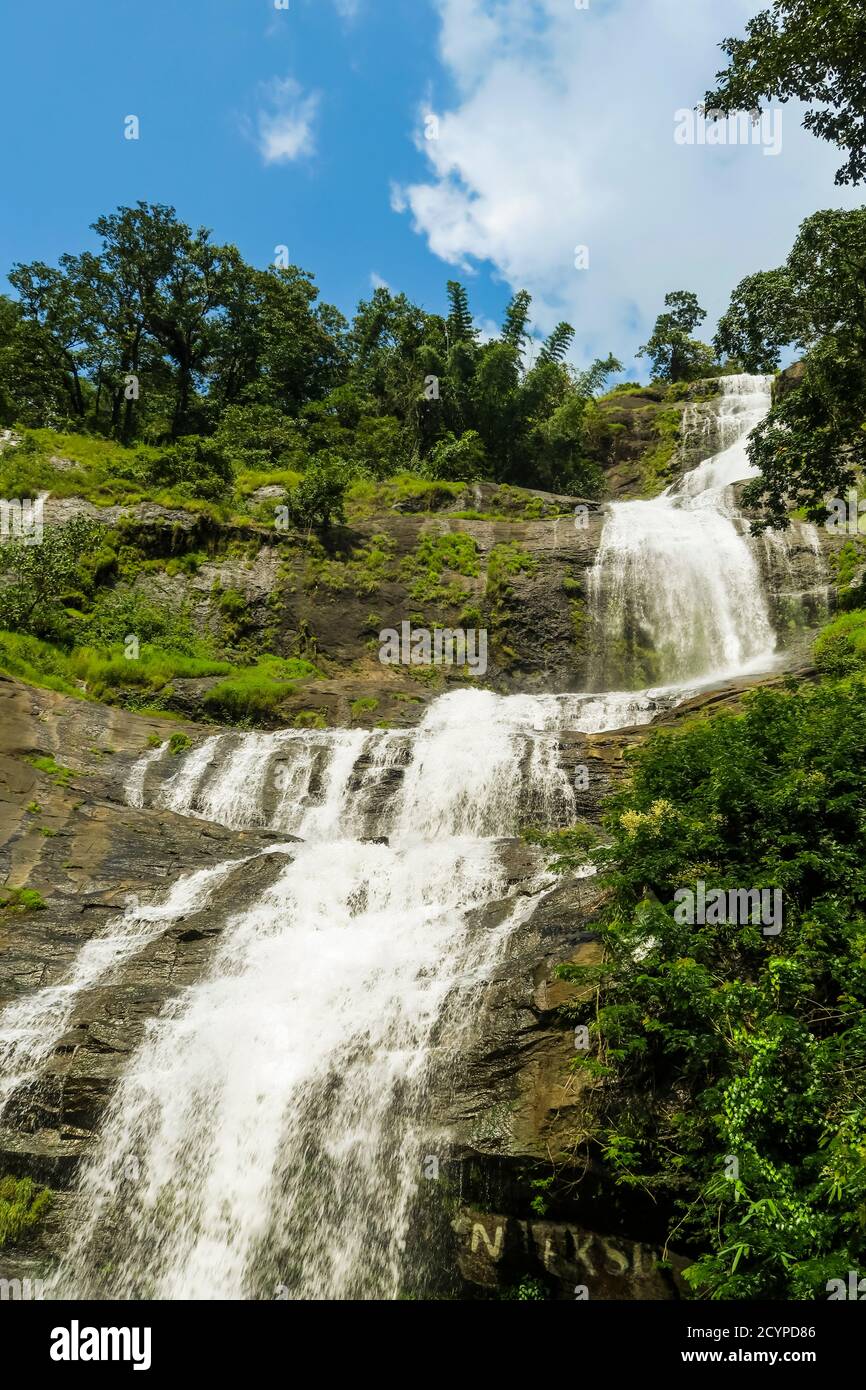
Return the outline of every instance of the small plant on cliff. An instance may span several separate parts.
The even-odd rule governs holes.
[[[38,891],[25,888],[11,888],[0,887],[0,911],[4,911],[20,913],[45,910],[47,906]]]
[[[34,1233],[51,1203],[52,1194],[48,1189],[40,1187],[29,1178],[19,1179],[9,1176],[0,1179],[0,1249],[9,1245],[21,1243]]]
[[[45,775],[57,785],[67,785],[73,776],[72,770],[57,763],[52,756],[35,756],[28,759],[32,766]]]
[[[504,1301],[546,1301],[549,1297],[549,1292],[545,1285],[537,1278],[525,1277],[519,1284],[503,1290],[500,1298]]]

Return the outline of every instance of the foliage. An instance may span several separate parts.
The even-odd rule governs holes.
[[[603,929],[606,962],[600,967],[561,966],[563,977],[599,985],[602,997],[570,1005],[570,1017],[590,1027],[595,1049],[579,1062],[591,1081],[593,1146],[616,1182],[647,1194],[670,1212],[670,1242],[697,1257],[688,1277],[696,1291],[715,1298],[806,1298],[824,1296],[825,1281],[861,1267],[866,1253],[866,1112],[861,1089],[866,1059],[866,853],[866,792],[861,773],[866,744],[866,682],[856,679],[797,690],[761,690],[748,697],[743,712],[698,720],[679,733],[659,732],[633,757],[630,784],[611,800],[605,821],[612,843],[604,854],[613,899]],[[673,893],[702,879],[711,888],[775,888],[784,895],[782,933],[767,937],[751,922],[701,926],[679,923],[672,910]]]
[[[773,0],[773,4],[746,23],[746,38],[727,38],[721,46],[731,61],[729,68],[717,74],[719,86],[705,97],[705,108],[725,112],[756,109],[764,98],[793,99],[810,104],[802,122],[805,128],[850,154],[835,176],[837,184],[858,183],[866,176],[866,85],[862,57],[866,49],[866,13],[860,0]]]
[[[51,756],[34,756],[27,759],[35,768],[46,776],[57,785],[62,786],[68,784],[73,775],[72,770],[60,764]]]
[[[468,430],[458,438],[450,431],[434,445],[426,469],[428,476],[437,480],[460,481],[476,481],[489,475],[489,466],[483,442],[476,430]]]
[[[791,345],[805,353],[801,377],[775,400],[772,410],[751,435],[750,458],[761,472],[744,493],[746,503],[763,509],[757,526],[787,526],[790,508],[803,508],[816,519],[826,518],[826,495],[841,497],[866,462],[866,455],[866,209],[820,211],[804,221],[784,268],[745,280],[735,291],[730,310],[721,321],[717,345],[740,356],[752,367],[777,360],[780,345]]]
[[[19,1244],[32,1235],[44,1217],[52,1199],[51,1190],[38,1186],[31,1178],[0,1177],[0,1249],[13,1244]]]
[[[502,1292],[501,1299],[505,1301],[546,1301],[550,1296],[549,1291],[542,1281],[533,1277],[524,1277],[518,1285],[511,1286]]]
[[[342,460],[318,456],[310,465],[305,474],[289,494],[288,505],[290,515],[296,526],[307,529],[316,528],[327,529],[335,522],[342,524],[345,520],[345,494],[349,479],[348,471]]]
[[[866,666],[866,609],[856,609],[839,615],[823,629],[815,644],[814,651],[815,663],[820,671],[830,676],[842,676],[864,670]]]
[[[11,888],[0,886],[0,911],[4,911],[18,913],[45,910],[47,906],[38,890],[19,887]]]
[[[171,489],[179,495],[215,501],[230,494],[233,477],[233,469],[219,442],[196,435],[187,435],[159,450],[147,465],[147,479],[157,488]]]
[[[598,846],[600,837],[596,828],[586,823],[580,823],[553,831],[540,831],[533,827],[524,828],[522,835],[526,842],[537,845],[554,855],[549,867],[550,871],[560,875],[570,874],[584,866],[590,860],[592,851]]]
[[[273,714],[282,702],[293,693],[299,682],[318,676],[319,672],[312,663],[297,658],[285,659],[268,657],[256,665],[241,669],[206,692],[203,698],[204,709],[212,716],[235,722],[265,718]]]
[[[96,533],[95,525],[84,518],[76,517],[63,526],[45,526],[41,541],[32,544],[26,539],[12,540],[0,544],[0,627],[46,637],[56,631],[58,624],[57,608],[66,588],[74,578],[81,558],[93,545]]]
[[[522,290],[513,295],[499,337],[482,343],[463,284],[448,282],[446,315],[430,313],[382,287],[360,304],[350,325],[334,307],[320,302],[312,277],[295,265],[262,271],[246,263],[235,246],[215,244],[206,228],[191,229],[166,205],[141,202],[95,220],[98,251],[61,256],[55,268],[39,262],[15,265],[9,277],[17,299],[0,298],[0,422],[71,430],[131,445],[121,471],[103,484],[133,494],[156,486],[201,503],[227,502],[234,473],[307,472],[341,463],[350,477],[386,478],[410,468],[434,479],[466,480],[487,477],[562,490],[599,484],[586,462],[584,408],[619,364],[611,356],[576,374],[565,364],[575,330],[560,322],[529,361],[531,297]],[[322,489],[319,475],[295,499],[304,526],[317,525]],[[339,518],[336,495],[324,514]]]
[[[140,643],[158,645],[164,649],[190,655],[198,655],[200,646],[187,608],[156,603],[139,590],[122,585],[99,596],[91,613],[80,621],[75,635],[83,645],[108,646],[125,643],[129,636],[136,636]]]
[[[672,382],[687,382],[707,375],[711,372],[714,360],[712,349],[690,336],[706,316],[706,311],[700,307],[696,295],[688,291],[674,291],[665,296],[665,311],[657,318],[651,337],[636,355],[649,357],[654,379]]]

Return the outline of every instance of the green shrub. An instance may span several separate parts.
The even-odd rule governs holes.
[[[306,661],[294,658],[285,660],[271,657],[255,666],[241,669],[206,693],[202,702],[210,715],[232,721],[253,720],[271,715],[286,698],[292,694],[298,682],[314,677],[319,674],[315,666]]]
[[[165,446],[154,454],[151,450],[146,461],[148,481],[157,486],[170,489],[182,496],[210,501],[225,500],[230,496],[234,474],[231,463],[217,440],[196,435],[180,437],[175,444]]]
[[[372,697],[367,697],[354,700],[350,706],[350,711],[352,718],[357,718],[366,713],[374,712],[379,707],[379,699]]]
[[[131,588],[119,587],[100,596],[91,614],[82,620],[76,635],[81,644],[91,646],[109,646],[116,643],[123,644],[131,634],[142,643],[156,644],[165,649],[195,655],[200,647],[187,607],[155,603],[140,591]]]
[[[52,1199],[52,1194],[48,1189],[40,1187],[29,1178],[20,1179],[9,1176],[0,1178],[0,1249],[10,1245],[22,1243],[32,1236],[44,1217]]]
[[[425,471],[431,479],[450,481],[476,481],[490,476],[491,471],[483,441],[476,430],[468,430],[458,437],[449,431],[436,443],[425,465]]]
[[[19,913],[45,910],[47,905],[37,890],[22,888],[10,888],[0,887],[0,910]]]
[[[590,1134],[587,1162],[667,1219],[670,1243],[695,1258],[685,1277],[701,1296],[728,1299],[805,1299],[825,1297],[826,1281],[863,1266],[866,1199],[866,1106],[861,1082],[866,1056],[866,680],[852,678],[797,690],[760,690],[747,697],[743,712],[696,720],[680,732],[657,732],[632,757],[630,784],[610,800],[604,819],[611,845],[594,856],[606,871],[613,898],[600,928],[606,957],[601,967],[561,966],[560,975],[585,987],[564,1016],[587,1027],[592,1046],[575,1061],[591,1082],[581,1114]],[[700,879],[710,891],[768,889],[782,893],[783,921],[776,936],[750,921],[691,922],[673,910],[678,889],[695,890]]]
[[[48,777],[57,785],[67,785],[73,775],[72,770],[57,763],[52,756],[31,756],[26,759],[32,766]]]
[[[841,676],[862,670],[866,667],[866,609],[854,609],[838,616],[824,628],[814,645],[813,653],[815,662],[819,670],[828,675]]]
[[[304,710],[297,713],[293,722],[294,726],[300,728],[310,728],[323,729],[327,727],[327,721],[323,712],[314,710]]]
[[[312,460],[304,475],[289,494],[287,504],[291,519],[296,526],[302,529],[328,529],[334,522],[345,523],[345,495],[351,472],[343,459],[321,453]]]

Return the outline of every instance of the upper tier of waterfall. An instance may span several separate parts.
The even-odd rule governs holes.
[[[609,509],[596,562],[590,576],[593,623],[592,687],[600,689],[692,682],[703,684],[772,668],[777,656],[777,640],[759,560],[759,544],[750,536],[748,524],[737,509],[732,485],[755,475],[747,451],[748,436],[766,414],[771,405],[771,377],[736,375],[722,378],[715,423],[722,448],[652,500],[615,503]],[[817,552],[817,539],[809,540]]]

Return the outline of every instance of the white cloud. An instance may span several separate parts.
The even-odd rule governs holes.
[[[725,59],[716,46],[760,7],[756,0],[729,0],[721,17],[717,0],[640,0],[639,4],[592,0],[588,10],[576,10],[568,0],[434,0],[441,15],[440,55],[459,96],[450,111],[425,102],[419,114],[416,142],[429,164],[428,178],[392,191],[392,207],[407,212],[437,257],[465,269],[486,261],[512,287],[532,290],[536,322],[544,332],[565,316],[578,329],[577,358],[613,350],[625,358],[644,337],[669,289],[694,288],[710,313],[707,332],[742,276],[783,261],[801,219],[817,208],[860,201],[832,184],[839,153],[801,130],[795,103],[784,108],[782,153],[771,159],[758,147],[710,148],[674,144],[675,111],[698,103]],[[425,119],[432,110],[439,118],[438,140],[425,137]],[[575,247],[589,247],[589,270],[575,269]]]
[[[262,85],[260,92],[261,104],[255,120],[255,138],[262,158],[266,164],[291,162],[313,153],[315,148],[314,123],[319,103],[319,94],[313,93],[305,94],[300,85],[291,77],[274,79]]]
[[[391,288],[390,284],[375,271],[370,272],[370,284],[373,289],[384,289],[390,292]]]

